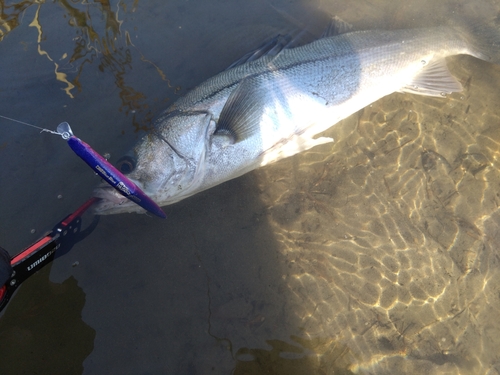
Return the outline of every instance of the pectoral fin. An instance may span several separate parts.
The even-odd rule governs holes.
[[[281,82],[270,77],[264,81],[260,80],[244,79],[230,95],[220,114],[215,131],[215,135],[224,135],[228,136],[236,143],[248,138],[261,131],[261,122],[265,112],[282,110],[286,111],[287,104],[287,87],[280,87]]]
[[[266,96],[264,91],[250,80],[243,80],[234,91],[230,95],[221,112],[214,135],[222,135],[229,136],[234,142],[238,142],[251,136],[259,131],[260,119]]]

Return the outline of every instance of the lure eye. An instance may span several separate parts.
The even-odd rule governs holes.
[[[117,167],[121,173],[122,172],[124,174],[128,174],[132,172],[135,169],[136,165],[136,160],[131,157],[126,155],[119,159],[117,163]]]

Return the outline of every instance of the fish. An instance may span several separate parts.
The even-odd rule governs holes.
[[[448,70],[445,57],[464,54],[497,64],[500,62],[500,34],[497,29],[480,23],[453,22],[448,25],[414,29],[353,31],[348,27],[330,27],[327,35],[305,44],[287,42],[286,38],[279,36],[245,56],[226,70],[202,83],[157,116],[150,131],[118,162],[118,168],[160,206],[169,205],[256,169],[322,144],[333,142],[332,138],[318,135],[342,120],[381,98],[396,92],[440,97],[450,93],[462,91],[462,85]],[[96,214],[112,214],[130,212],[145,212],[139,206],[123,200],[113,188],[99,185],[92,194],[102,199],[95,207]],[[341,21],[334,19],[332,23],[338,26]]]

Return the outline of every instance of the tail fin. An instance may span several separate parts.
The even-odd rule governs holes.
[[[490,25],[483,22],[475,20],[476,21],[467,20],[459,23],[461,24],[454,23],[454,27],[460,30],[465,40],[467,41],[474,52],[476,57],[489,62],[500,64],[500,29],[495,26],[494,22]]]

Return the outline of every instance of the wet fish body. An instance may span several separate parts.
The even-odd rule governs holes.
[[[247,62],[225,71],[204,82],[160,115],[154,122],[154,130],[142,138],[128,156],[131,171],[128,177],[161,206],[171,204],[259,167],[333,140],[329,138],[316,136],[341,120],[379,99],[396,91],[425,95],[441,96],[447,93],[462,91],[462,86],[447,70],[445,59],[449,55],[466,54],[496,62],[499,58],[493,48],[498,39],[496,33],[484,28],[444,27],[387,31],[359,31],[323,38],[303,46],[283,49],[278,54],[270,53],[254,61]],[[96,207],[97,214],[105,214],[138,211],[137,207],[128,203],[117,205],[113,190],[102,187],[95,190],[95,195],[105,199]]]

